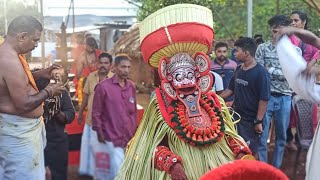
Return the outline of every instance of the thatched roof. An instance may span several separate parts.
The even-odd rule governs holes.
[[[142,59],[142,57],[140,49],[139,30],[139,24],[137,23],[133,25],[132,25],[126,33],[120,37],[118,41],[114,44],[112,51],[111,49],[112,54],[117,55],[115,54],[125,53],[129,55],[132,59]]]

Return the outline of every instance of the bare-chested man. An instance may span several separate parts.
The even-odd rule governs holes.
[[[98,57],[100,53],[100,50],[96,49],[97,45],[97,43],[95,39],[92,37],[90,36],[86,38],[85,43],[85,51],[79,56],[79,60],[77,64],[77,73],[76,75],[78,79],[81,77],[86,77],[92,72],[98,69],[97,68]]]
[[[86,77],[88,77],[90,73],[96,71],[97,69],[98,57],[100,54],[100,50],[96,49],[97,48],[97,44],[96,40],[92,37],[88,36],[85,41],[85,51],[81,53],[81,54],[77,63],[77,67],[76,76],[73,81],[76,86],[76,90],[77,90],[76,94],[78,98],[78,102],[80,107],[82,103],[82,92],[84,85],[84,84]]]
[[[12,21],[8,28],[8,32],[4,41],[0,46],[0,179],[8,180],[15,179],[32,179],[43,180],[45,175],[43,153],[45,142],[45,134],[44,125],[41,117],[43,113],[43,109],[42,104],[44,100],[51,96],[60,95],[64,89],[61,84],[50,84],[43,90],[39,92],[35,84],[34,79],[41,77],[50,78],[50,72],[58,66],[53,66],[45,70],[36,72],[32,74],[24,57],[25,54],[31,51],[37,46],[42,30],[42,26],[38,20],[30,16],[19,16]]]

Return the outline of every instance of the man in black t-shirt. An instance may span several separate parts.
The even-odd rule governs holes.
[[[68,135],[64,132],[65,125],[71,123],[75,116],[75,111],[71,99],[67,90],[64,90],[61,96],[51,97],[45,100],[44,105],[44,112],[43,116],[45,121],[46,134],[47,144],[45,148],[44,152],[46,171],[46,176],[51,176],[50,178],[53,180],[67,180],[68,166],[68,152],[69,148]],[[49,80],[41,78],[36,80],[37,87],[41,90],[49,84]],[[61,81],[61,73],[58,69],[52,72],[52,78]]]
[[[237,128],[238,132],[244,139],[248,143],[251,150],[257,158],[257,149],[259,142],[260,138],[259,137],[263,130],[262,126],[262,122],[264,118],[266,112],[268,101],[270,97],[270,77],[267,71],[261,65],[256,62],[254,57],[255,53],[256,47],[254,39],[245,37],[236,42],[235,45],[236,50],[235,55],[237,59],[244,63],[238,66],[230,82],[228,88],[220,96],[225,99],[234,94],[234,99],[233,108],[241,117],[241,121],[237,124]]]

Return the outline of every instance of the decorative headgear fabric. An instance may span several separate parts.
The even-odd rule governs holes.
[[[289,179],[283,172],[276,168],[266,163],[258,161],[252,160],[237,160],[230,163],[222,165],[210,171],[198,179],[203,180],[213,180],[211,179],[218,180],[289,180]]]
[[[140,30],[140,36],[141,50],[144,60],[152,66],[157,67],[162,57],[170,58],[178,53],[187,53],[193,57],[196,53],[201,52],[207,54],[211,47],[214,36],[213,23],[213,19],[211,10],[202,6],[190,4],[178,4],[169,6],[159,10],[149,16],[141,23]]]

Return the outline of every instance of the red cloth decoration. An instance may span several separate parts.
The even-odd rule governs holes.
[[[229,146],[231,150],[232,150],[236,157],[239,153],[250,154],[251,156],[252,152],[251,151],[246,144],[243,144],[239,141],[231,137],[228,137]]]
[[[283,172],[276,168],[266,163],[258,161],[252,160],[237,160],[230,163],[221,166],[212,170],[201,177],[200,176],[200,180],[289,180],[289,179]]]
[[[182,161],[182,159],[180,156],[176,155],[172,152],[171,152],[169,148],[164,146],[158,146],[156,149],[155,157],[154,159],[156,167],[159,170],[164,171],[169,174],[171,173],[171,168],[174,164],[183,162]]]
[[[183,23],[178,23],[167,26],[168,31],[172,40],[172,43],[187,42],[196,42],[204,44],[208,47],[208,51],[210,50],[212,45],[212,41],[214,37],[214,33],[212,28],[203,24],[198,23],[194,22],[187,22]],[[167,35],[165,31],[165,26],[148,35],[144,38],[141,44],[141,51],[145,61],[149,64],[149,59],[154,53],[167,46],[170,45]]]
[[[225,129],[224,124],[223,118],[221,112],[221,105],[214,93],[209,92],[201,97],[199,101],[202,109],[204,110],[203,119],[205,121],[211,121],[207,127],[202,127],[194,126],[191,122],[193,119],[186,116],[185,110],[185,106],[179,100],[173,101],[167,96],[163,98],[160,89],[155,90],[161,113],[164,118],[169,126],[173,129],[179,138],[193,146],[205,146],[220,141],[224,134]]]

